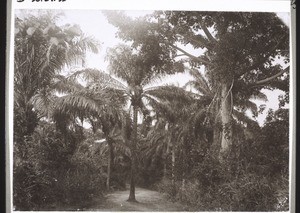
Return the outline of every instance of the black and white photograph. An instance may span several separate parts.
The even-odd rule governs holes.
[[[11,120],[12,130],[10,143],[11,205],[11,211],[94,211],[114,212],[131,211],[154,212],[237,212],[289,212],[291,200],[291,122],[291,77],[291,13],[287,11],[243,11],[160,9],[73,9],[17,8],[12,11],[12,53]],[[39,4],[52,4],[46,1]]]

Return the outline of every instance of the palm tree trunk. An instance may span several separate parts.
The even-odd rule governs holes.
[[[220,158],[221,161],[225,160],[228,156],[231,148],[232,143],[233,129],[232,124],[231,101],[232,96],[231,98],[230,84],[226,83],[222,83],[221,88],[222,86],[221,93],[221,113],[220,113],[222,125],[222,137],[221,141]]]
[[[107,174],[106,187],[109,192],[110,187],[110,183],[111,173],[111,163],[110,158],[111,160],[111,154],[109,150],[108,164],[107,169]]]
[[[137,134],[137,114],[138,112],[136,106],[133,106],[133,137],[131,147],[131,165],[130,182],[130,192],[129,196],[128,201],[131,201],[136,202],[135,195],[135,182],[136,164],[136,152]]]
[[[173,143],[172,150],[172,183],[174,186],[175,182],[175,146]]]
[[[113,168],[113,162],[114,158],[113,147],[112,142],[107,136],[107,139],[109,150],[108,162],[107,173],[107,179],[106,184],[107,190],[110,190],[110,185],[111,175]]]
[[[170,141],[167,142],[167,147],[164,159],[164,167],[163,174],[163,178],[167,178],[167,165],[168,161],[167,163],[168,159],[170,145]]]

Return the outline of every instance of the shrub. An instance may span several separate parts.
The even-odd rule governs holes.
[[[230,171],[220,165],[220,163],[211,159],[206,159],[194,172],[193,177],[191,177],[185,181],[176,181],[173,185],[170,179],[163,179],[156,185],[156,189],[168,195],[171,200],[180,202],[187,206],[189,211],[271,211],[288,210],[288,179],[276,177],[275,179],[267,176],[243,170],[239,171],[239,175],[233,176]]]
[[[176,200],[176,196],[178,192],[179,186],[178,188],[178,183],[173,184],[171,180],[166,178],[163,178],[162,180],[154,185],[154,189],[162,193],[163,193],[168,196],[168,198],[172,199],[174,201]]]
[[[27,162],[23,162],[14,168],[13,175],[13,204],[17,210],[38,210],[41,206],[53,203],[56,199],[55,196],[56,192],[54,190],[54,180],[49,173],[45,170],[41,170],[37,169],[32,163]]]
[[[75,149],[72,143],[76,143],[78,148],[83,143],[72,136],[73,132],[67,133],[72,135],[67,137],[62,135],[52,124],[45,123],[41,123],[31,137],[27,137],[21,147],[15,144],[13,183],[13,204],[17,210],[72,210],[84,207],[91,202],[93,196],[100,196],[105,189],[105,178],[101,170],[101,159],[99,162],[99,153],[91,152],[91,149]],[[17,152],[19,147],[27,151],[25,152]],[[85,146],[90,147],[90,144],[84,144]],[[26,157],[20,154],[25,153]]]
[[[100,197],[105,189],[105,177],[100,173],[96,169],[89,165],[84,166],[80,165],[73,165],[67,170],[62,171],[60,175],[57,177],[55,187],[57,194],[60,195],[61,199],[59,202],[61,206],[67,206],[68,210],[73,209],[81,209],[85,207],[92,202],[95,196]]]

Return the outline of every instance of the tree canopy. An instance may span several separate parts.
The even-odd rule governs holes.
[[[249,104],[249,99],[254,96],[259,97],[264,97],[260,91],[263,88],[279,88],[288,91],[288,74],[289,66],[276,63],[274,58],[280,58],[285,64],[289,63],[288,51],[289,43],[289,33],[288,29],[274,13],[245,13],[181,11],[159,11],[151,15],[133,20],[126,16],[121,12],[104,12],[109,21],[119,29],[118,35],[123,39],[133,41],[133,46],[138,46],[142,50],[147,49],[148,44],[151,40],[153,46],[158,46],[162,47],[159,52],[162,54],[168,52],[167,56],[172,60],[178,61],[180,63],[187,63],[192,68],[199,68],[204,65],[208,77],[211,81],[212,87],[217,87],[215,92],[220,94],[220,118],[222,125],[222,135],[221,152],[227,153],[232,145],[232,114],[233,102],[240,103],[240,108],[243,108],[243,104]],[[196,55],[191,53],[183,47],[188,44],[200,52]],[[178,60],[175,59],[179,56],[186,56]]]

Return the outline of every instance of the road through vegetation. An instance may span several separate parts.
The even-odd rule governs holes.
[[[129,202],[127,201],[129,194],[129,190],[117,191],[107,194],[106,198],[107,198],[106,202],[99,205],[95,205],[90,208],[90,210],[103,211],[160,211],[183,211],[185,210],[184,206],[178,203],[174,203],[170,201],[162,194],[158,192],[142,188],[136,188],[136,198],[138,202]]]

